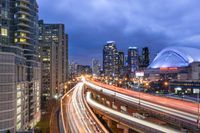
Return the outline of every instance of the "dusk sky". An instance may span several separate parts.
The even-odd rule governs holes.
[[[44,19],[45,23],[64,23],[66,31],[69,35],[69,57],[78,63],[83,64],[91,64],[92,57],[102,60],[102,52],[103,46],[108,40],[112,40],[116,41],[118,49],[127,53],[127,48],[130,46],[136,46],[140,48],[147,46],[150,48],[151,56],[154,57],[155,53],[159,52],[162,48],[173,45],[200,45],[200,0],[38,0],[39,6],[39,11],[40,19]]]

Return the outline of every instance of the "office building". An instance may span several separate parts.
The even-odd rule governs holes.
[[[68,55],[68,45],[67,47],[68,41],[68,37],[65,33],[65,29],[64,24],[47,24],[42,21],[44,20],[40,20],[39,23],[39,33],[40,57],[42,68],[41,66],[42,76],[42,96],[43,102],[57,95],[59,95],[63,93],[64,89],[64,84],[67,80],[67,75]]]
[[[40,64],[38,60],[38,52],[37,54],[38,46],[38,33],[37,35],[38,27],[38,6],[36,0],[1,0],[0,3],[1,11],[0,26],[1,30],[0,39],[0,133],[3,133],[9,131],[12,133],[19,131],[23,131],[36,125],[40,118],[41,113],[40,108]]]
[[[69,46],[68,39],[68,34],[66,34],[66,79],[68,82],[69,78],[69,63],[68,50]]]
[[[68,72],[68,76],[69,80],[70,80],[76,77],[77,71],[77,65],[73,60],[69,62]]]
[[[96,77],[100,76],[100,70],[101,68],[99,60],[95,59],[92,59],[92,72],[93,76],[98,76]]]
[[[150,61],[149,52],[149,48],[148,47],[144,47],[142,50],[142,54],[140,60],[140,68],[147,68],[149,65]]]
[[[106,45],[104,46],[103,53],[103,67],[104,75],[106,76],[115,77],[119,76],[119,54],[117,50],[116,45],[114,41],[108,41]]]
[[[119,67],[122,68],[124,67],[124,63],[125,57],[124,56],[124,52],[120,52],[122,51],[118,52],[119,56]]]
[[[118,52],[119,56],[119,76],[122,77],[126,74],[126,72],[125,69],[126,71],[125,66],[125,59],[124,52],[120,52],[122,51]]]
[[[139,61],[138,48],[136,47],[129,47],[128,50],[128,68],[130,73],[133,73],[138,69],[139,65]]]

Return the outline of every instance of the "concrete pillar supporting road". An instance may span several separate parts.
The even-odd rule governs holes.
[[[128,133],[129,132],[129,128],[123,125],[119,124],[117,124],[117,128],[122,129],[123,129],[123,133]]]
[[[103,118],[106,122],[108,126],[108,127],[112,127],[112,120],[108,119],[108,118],[103,116]]]

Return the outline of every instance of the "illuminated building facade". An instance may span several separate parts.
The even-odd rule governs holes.
[[[132,73],[133,73],[138,69],[139,65],[139,59],[138,48],[136,47],[129,47],[128,50],[128,64],[129,72]]]
[[[0,37],[0,133],[7,132],[8,130],[12,133],[19,131],[24,131],[29,128],[32,128],[40,119],[40,88],[40,64],[38,59],[38,55],[37,51],[38,47],[38,27],[37,23],[38,19],[38,6],[36,0],[1,0],[0,3],[1,11],[0,26],[1,30]]]
[[[93,76],[100,76],[100,70],[101,68],[99,60],[95,59],[92,59],[92,72]]]
[[[143,49],[142,47],[142,54],[140,60],[140,68],[147,68],[148,67],[150,62],[149,49],[148,47],[144,47]]]
[[[162,50],[156,57],[153,61],[148,68],[147,72],[151,78],[155,78],[153,80],[165,79],[182,80],[192,80],[197,81],[195,80],[200,80],[200,56],[197,55],[200,53],[200,49],[199,48],[178,46],[176,47],[169,47]]]
[[[44,102],[49,99],[56,95],[60,95],[64,90],[64,83],[66,82],[67,78],[67,64],[68,66],[67,59],[68,59],[67,50],[68,46],[67,45],[67,36],[65,33],[64,28],[64,24],[45,24],[41,19],[39,22],[39,41],[40,49],[39,47],[40,55],[40,59],[42,63],[42,98]]]
[[[115,77],[119,76],[119,54],[117,50],[116,45],[114,41],[108,41],[106,45],[104,46],[103,53],[103,67],[104,75],[106,76]]]
[[[92,68],[90,66],[86,65],[77,65],[77,76],[86,75],[91,75],[92,73]]]

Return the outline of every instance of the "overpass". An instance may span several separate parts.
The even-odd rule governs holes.
[[[105,98],[107,100],[104,102],[111,104],[118,103],[118,111],[123,111],[122,106],[126,110],[128,110],[129,114],[132,115],[129,110],[134,108],[132,107],[134,107],[138,108],[143,111],[155,116],[155,117],[180,128],[186,128],[191,131],[194,132],[199,132],[198,123],[199,116],[198,111],[198,104],[196,103],[188,102],[175,99],[156,96],[155,96],[148,94],[126,90],[121,88],[108,85],[92,81],[89,82],[85,82],[89,90],[93,92],[93,93]]]
[[[173,128],[166,125],[161,125],[148,121],[144,119],[138,118],[131,113],[131,107],[135,107],[139,105],[142,110],[149,110],[153,112],[159,111],[159,113],[164,112],[161,114],[166,116],[170,115],[182,121],[183,120],[191,124],[195,124],[196,114],[190,114],[181,110],[177,110],[169,107],[169,106],[165,107],[155,103],[146,101],[143,98],[139,99],[136,97],[130,96],[130,94],[126,95],[123,93],[128,91],[120,92],[118,88],[113,90],[112,86],[107,86],[107,85],[103,87],[104,84],[99,84],[91,82],[85,81],[83,83],[79,83],[70,91],[63,96],[61,100],[61,108],[62,128],[65,133],[70,132],[109,132],[101,123],[97,118],[94,112],[104,116],[107,118],[108,126],[109,124],[109,120],[112,120],[118,123],[118,127],[124,129],[124,131],[128,129],[132,129],[138,132],[142,132],[146,131],[151,132],[181,132],[180,128]],[[99,93],[103,97],[112,99],[117,100],[118,104],[114,109],[113,110],[113,106],[106,107],[104,104],[97,102],[93,97],[95,93]],[[84,90],[84,84],[87,89]],[[87,101],[85,100],[87,96]]]

